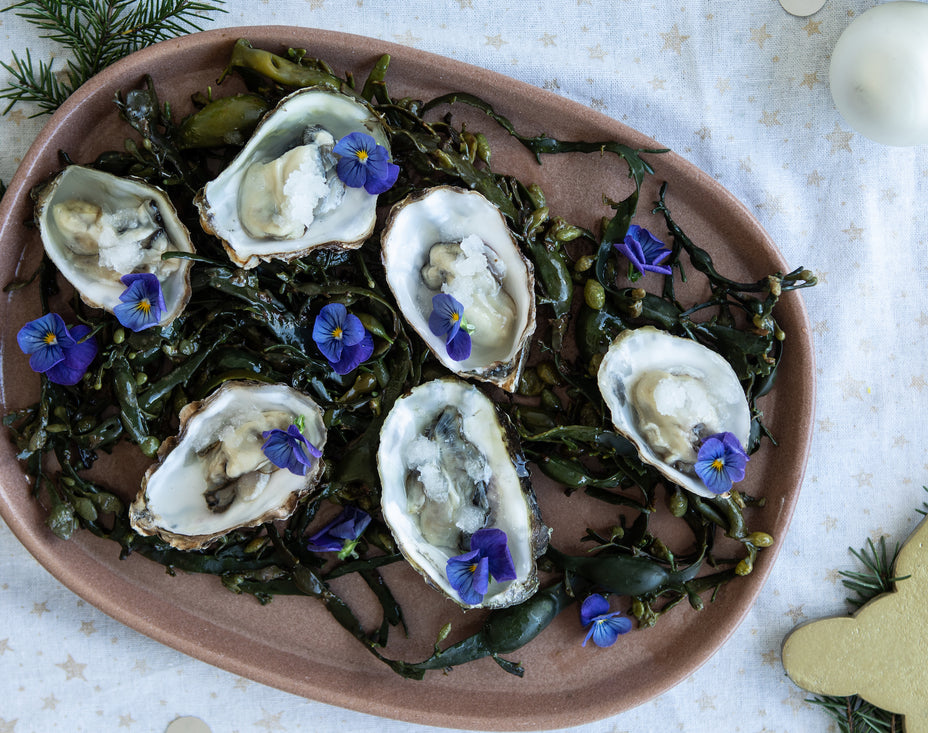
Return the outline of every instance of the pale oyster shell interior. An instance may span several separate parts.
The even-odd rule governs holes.
[[[377,196],[370,194],[363,188],[344,187],[331,169],[327,191],[317,199],[313,196],[315,213],[308,227],[294,226],[294,222],[284,222],[277,231],[269,224],[265,233],[257,231],[254,225],[249,229],[243,221],[243,211],[247,222],[254,189],[263,187],[272,188],[276,183],[257,183],[257,167],[267,167],[269,179],[285,177],[302,163],[284,159],[304,144],[307,131],[321,130],[335,142],[352,132],[364,132],[389,151],[389,142],[381,122],[374,112],[360,101],[329,89],[309,88],[295,92],[282,100],[277,107],[265,116],[243,148],[228,166],[198,194],[196,201],[204,230],[220,238],[232,260],[246,269],[273,259],[290,260],[307,254],[315,248],[327,246],[358,247],[369,237],[375,225]],[[286,197],[291,195],[285,181],[280,179],[281,194],[272,196],[278,207],[277,213],[264,213],[267,221],[280,218],[289,204]],[[307,196],[308,191],[294,191],[292,195]],[[298,209],[305,204],[300,201],[294,205]],[[338,197],[337,206],[331,199]]]
[[[303,477],[269,463],[261,450],[263,431],[285,429],[302,415],[305,422],[303,434],[319,451],[325,447],[326,433],[321,410],[311,398],[287,386],[244,382],[228,382],[204,400],[187,405],[181,412],[180,432],[175,439],[166,440],[159,452],[159,462],[149,469],[129,513],[132,527],[142,535],[158,535],[179,549],[195,549],[205,545],[233,529],[252,526],[290,516],[300,496],[314,487],[323,471],[319,460]]]
[[[488,382],[512,392],[517,387],[530,338],[535,328],[534,272],[531,263],[521,254],[500,211],[480,193],[444,186],[410,197],[393,207],[382,237],[382,256],[388,283],[405,318],[443,365],[454,373]],[[444,339],[432,333],[428,323],[433,297],[440,292],[449,292],[463,304],[465,319],[474,326],[471,355],[463,361],[455,361],[448,354]],[[486,273],[467,278],[472,284],[461,290],[446,281],[448,271],[457,268],[459,279],[465,270],[472,271],[482,255]],[[464,255],[447,253],[448,248],[465,251]],[[495,281],[499,292],[491,292]]]
[[[191,260],[178,258],[160,259],[163,252],[174,251],[193,253],[194,249],[188,232],[166,194],[150,184],[77,165],[66,167],[40,194],[37,206],[37,219],[45,251],[61,273],[75,288],[87,304],[113,312],[126,286],[119,281],[121,276],[138,272],[151,272],[158,277],[165,300],[165,311],[159,324],[167,325],[183,311],[191,295],[189,280]]]
[[[501,583],[493,580],[480,607],[499,608],[520,603],[537,590],[536,558],[546,550],[548,533],[542,522],[526,472],[517,469],[511,440],[493,403],[477,387],[450,377],[421,384],[395,403],[382,426],[378,463],[382,487],[382,509],[385,520],[405,558],[430,584],[467,609],[447,580],[446,567],[448,559],[469,551],[469,535],[485,525],[505,531],[518,579]],[[462,510],[450,512],[452,525],[439,527],[429,507],[422,508],[421,482],[430,483],[425,492],[434,494],[435,503],[460,504]],[[436,434],[436,424],[450,411],[454,416],[453,437]],[[467,510],[481,503],[488,510],[475,519]],[[431,452],[421,442],[438,442]],[[447,484],[435,489],[435,482]],[[452,494],[443,500],[441,492]]]
[[[649,326],[624,331],[612,342],[598,369],[599,389],[609,409],[615,429],[634,443],[642,460],[656,468],[673,482],[698,495],[710,498],[715,496],[695,474],[694,467],[699,443],[714,433],[731,432],[746,447],[750,435],[751,415],[744,391],[733,369],[722,356],[693,340],[679,337]]]

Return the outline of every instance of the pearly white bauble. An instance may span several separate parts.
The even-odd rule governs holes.
[[[854,20],[840,37],[833,51],[829,73],[832,96],[839,111],[851,126],[864,135],[879,143],[895,146],[909,146],[928,143],[928,3],[901,0],[875,6]]]

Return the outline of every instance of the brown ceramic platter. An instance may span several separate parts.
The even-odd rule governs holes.
[[[509,658],[522,662],[527,672],[522,679],[505,673],[489,658],[414,682],[402,679],[372,657],[311,598],[277,597],[268,607],[225,590],[214,576],[168,575],[161,566],[136,555],[120,561],[117,546],[80,531],[70,542],[57,539],[45,528],[45,511],[34,499],[10,441],[0,441],[0,513],[26,548],[62,583],[107,614],[154,639],[223,669],[301,696],[360,711],[423,724],[489,730],[535,730],[574,725],[607,717],[641,704],[685,678],[710,657],[732,633],[760,591],[783,541],[798,494],[811,437],[814,383],[811,337],[802,300],[793,292],[783,298],[776,314],[788,340],[776,387],[760,404],[778,447],[767,443],[751,460],[744,490],[767,497],[766,508],[753,510],[750,526],[772,533],[778,544],[762,553],[753,574],[726,587],[701,613],[681,605],[651,628],[627,634],[612,649],[581,648],[582,633],[575,608],[564,613],[535,641]],[[216,29],[156,45],[111,67],[79,90],[51,119],[25,157],[0,207],[0,283],[33,271],[42,251],[37,234],[23,224],[31,214],[30,189],[59,169],[58,150],[65,150],[75,162],[89,162],[102,150],[121,148],[128,129],[116,118],[113,94],[136,87],[147,72],[179,116],[189,110],[189,94],[215,84],[236,38],[247,37],[255,46],[278,52],[297,46],[362,80],[381,53],[393,56],[387,80],[392,95],[428,98],[449,91],[470,91],[489,100],[525,134],[547,133],[561,139],[617,140],[636,148],[661,148],[650,138],[588,108],[495,73],[391,43],[324,31],[286,27]],[[644,189],[637,221],[660,234],[666,229],[649,211],[661,182],[668,181],[670,210],[693,240],[711,252],[721,272],[746,281],[788,269],[773,243],[747,209],[713,179],[673,153],[649,156],[656,170]],[[605,213],[602,194],[619,201],[631,187],[623,162],[582,155],[547,157],[541,165],[484,117],[455,108],[454,115],[490,135],[496,169],[542,185],[553,213],[593,229]],[[451,619],[454,641],[480,627],[480,613],[465,614],[430,590],[407,566],[386,567],[385,576],[406,611],[411,634],[393,633],[388,655],[412,661],[428,657],[438,628]],[[3,411],[29,404],[37,398],[39,383],[14,341],[20,325],[37,316],[37,298],[13,293],[0,302],[0,348]],[[603,526],[602,507],[565,496],[559,488],[539,479],[536,488],[542,513],[560,548],[579,552],[584,526]],[[134,494],[141,469],[110,462],[106,482],[125,498]],[[377,623],[373,605],[365,606],[364,588],[345,583],[337,589],[362,605],[362,621]]]

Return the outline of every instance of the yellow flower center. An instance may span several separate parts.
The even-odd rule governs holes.
[[[149,314],[152,308],[152,305],[150,300],[146,298],[142,298],[136,305],[136,309],[147,315]]]
[[[477,568],[477,564],[471,564],[473,565],[469,566],[469,572],[473,574],[474,573],[475,573]]]
[[[57,342],[57,338],[54,332],[48,331],[43,338],[44,342],[49,345],[55,345]]]
[[[455,323],[459,321],[460,319],[460,314],[456,312],[454,312],[451,317],[451,321]]]
[[[359,161],[363,163],[367,160],[369,156],[367,150],[359,150],[357,153],[357,157]]]
[[[332,338],[337,339],[341,339],[343,333],[343,329],[339,326],[335,326],[332,331]]]
[[[725,465],[723,460],[721,458],[717,458],[712,461],[711,468],[717,472],[721,472]]]

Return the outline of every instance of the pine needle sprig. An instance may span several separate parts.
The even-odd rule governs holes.
[[[2,12],[11,11],[38,28],[41,36],[59,44],[69,51],[71,56],[65,69],[55,72],[51,62],[33,62],[31,54],[27,49],[25,56],[12,55],[12,63],[0,62],[12,78],[8,85],[0,89],[0,99],[10,100],[2,114],[8,113],[17,103],[33,103],[40,109],[36,114],[50,113],[59,107],[71,93],[93,76],[120,59],[151,44],[201,29],[200,22],[208,19],[211,12],[223,12],[221,0],[24,0],[4,8]]]
[[[879,549],[875,546],[872,540],[868,540],[867,545],[861,552],[851,550],[852,554],[864,565],[865,570],[861,572],[839,572],[844,579],[842,583],[849,590],[857,594],[856,598],[847,598],[848,602],[857,609],[878,596],[893,591],[893,584],[910,576],[893,576],[892,571],[901,548],[900,544],[896,544],[891,556],[888,552],[884,536],[879,538]]]

